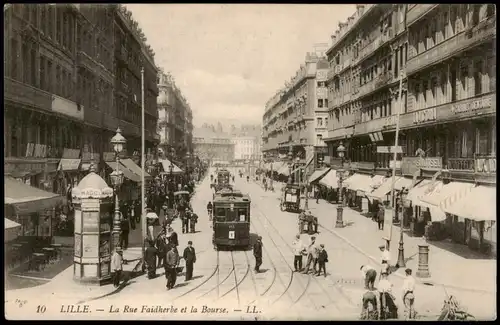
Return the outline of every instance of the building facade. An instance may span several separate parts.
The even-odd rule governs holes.
[[[61,158],[79,158],[87,169],[91,160],[100,161],[104,152],[111,151],[109,142],[118,127],[122,128],[123,134],[128,141],[128,148],[140,148],[140,65],[145,66],[146,110],[146,130],[156,129],[156,69],[153,58],[154,54],[139,33],[137,25],[125,9],[116,5],[29,5],[15,4],[4,10],[4,72],[5,109],[4,114],[4,143],[5,173],[21,178],[33,185],[53,190],[52,180]],[[116,40],[116,30],[121,23],[127,37],[137,37],[135,47],[128,47],[128,59],[136,58],[136,73],[125,79],[117,79],[115,67],[120,41]],[[128,93],[136,95],[133,99],[128,98],[126,106],[118,105],[117,94],[121,85],[127,85]],[[152,132],[146,131],[146,143],[151,148],[156,137]],[[136,96],[138,105],[131,105]]]
[[[325,102],[328,106],[328,100],[322,80],[318,88],[317,74],[318,70],[324,70],[327,63],[325,59],[315,53],[307,53],[305,63],[300,68],[292,79],[267,102],[263,119],[262,152],[268,157],[279,157],[287,154],[291,147],[294,155],[303,159],[311,159],[319,152],[323,152],[323,144],[322,139],[325,132],[324,126],[317,126],[317,119],[321,118],[323,124],[325,115],[324,108]]]
[[[392,154],[377,152],[377,146],[394,146],[396,114],[400,109],[400,134],[399,143],[405,156],[415,156],[417,149],[422,149],[428,157],[442,157],[442,165],[454,170],[472,170],[475,156],[495,155],[496,140],[496,128],[495,124],[496,102],[495,94],[496,74],[494,43],[496,36],[494,26],[496,20],[494,7],[489,5],[358,5],[356,13],[345,23],[339,23],[339,29],[332,37],[332,45],[326,53],[331,66],[328,75],[329,97],[328,143],[330,156],[334,157],[340,141],[346,146],[348,159],[384,173],[390,166]]]
[[[170,74],[161,73],[159,79],[160,96],[158,98],[158,112],[159,116],[158,127],[158,131],[160,135],[160,145],[166,153],[171,147],[180,155],[193,152],[193,119],[192,110],[189,104],[182,94],[179,88],[175,85],[175,81]]]
[[[237,137],[231,138],[235,146],[234,157],[233,159],[238,160],[257,160],[259,156],[259,137],[250,137]]]
[[[196,137],[196,135],[193,139],[194,154],[201,160],[207,160],[213,162],[228,162],[232,161],[235,154],[235,145],[232,140],[232,139],[224,137]]]

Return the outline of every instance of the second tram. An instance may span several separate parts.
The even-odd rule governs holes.
[[[250,207],[251,201],[249,196],[235,190],[223,189],[215,195],[213,203],[213,246],[217,250],[223,247],[228,248],[248,248],[250,245]]]

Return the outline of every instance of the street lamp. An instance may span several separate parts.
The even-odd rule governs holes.
[[[119,249],[120,245],[121,221],[119,207],[119,203],[118,190],[123,183],[124,177],[123,173],[119,169],[119,155],[123,150],[126,140],[122,135],[120,128],[118,128],[114,137],[110,141],[113,147],[115,153],[116,161],[116,169],[110,174],[111,182],[115,190],[115,207],[113,225],[113,232],[112,230],[114,247]]]
[[[341,166],[338,171],[339,177],[339,201],[340,201],[337,208],[337,217],[335,227],[338,228],[342,228],[343,226],[343,199],[342,188],[343,176],[344,170],[343,170],[345,150],[346,152],[346,150],[342,143],[341,141],[340,144],[337,149],[337,153],[339,157],[340,159],[341,157]]]
[[[400,202],[399,206],[401,210],[400,215],[400,238],[398,252],[398,260],[396,266],[400,268],[405,267],[404,248],[403,227],[404,216],[403,218],[404,210],[404,206],[407,197],[408,191],[403,187],[399,195],[400,197]]]

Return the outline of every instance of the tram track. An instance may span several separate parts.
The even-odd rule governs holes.
[[[317,285],[315,287],[320,289],[321,292],[328,298],[329,302],[325,304],[326,303],[320,303],[321,308],[324,308],[332,306],[336,308],[338,312],[342,312],[343,310],[339,305],[335,298],[333,298],[328,290],[325,289],[324,283],[321,283],[316,277],[312,276],[308,276],[308,284],[313,278],[313,282]],[[293,248],[291,246],[283,237],[279,232],[272,222],[262,210],[257,206],[254,208],[266,219],[268,224],[273,228],[275,233],[279,236],[285,245],[289,249],[287,249],[292,255],[289,259],[293,258]],[[333,283],[332,287],[338,295],[342,297],[350,306],[354,307],[355,305],[348,296]],[[312,297],[309,297],[316,309],[320,309],[317,303],[314,302]],[[311,291],[312,296],[318,296],[318,292],[312,293]]]

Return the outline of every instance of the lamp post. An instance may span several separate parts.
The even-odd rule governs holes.
[[[337,149],[337,153],[339,157],[340,159],[341,157],[341,166],[338,171],[339,177],[339,201],[340,201],[337,208],[337,217],[336,221],[335,228],[342,228],[343,226],[343,194],[342,187],[344,168],[343,170],[344,160],[344,155],[346,150],[342,143],[343,142],[341,142]]]
[[[110,175],[111,181],[113,186],[115,190],[115,209],[114,214],[112,236],[113,234],[113,244],[116,249],[120,247],[121,219],[119,208],[119,202],[118,191],[120,187],[123,183],[123,173],[119,169],[119,155],[122,151],[126,140],[121,134],[120,128],[118,128],[114,137],[110,141],[113,147],[115,153],[116,159],[116,168]]]
[[[186,154],[186,181],[188,181],[190,177],[190,168],[189,164],[191,156],[191,155],[188,151]]]
[[[288,184],[292,185],[292,174],[293,156],[292,147],[290,144],[288,155],[289,174],[288,179]]]
[[[308,210],[308,195],[309,193],[308,188],[309,186],[307,178],[305,181],[305,202],[304,209],[307,210]],[[301,171],[305,177],[306,174],[305,171],[305,167],[301,169]]]
[[[405,267],[404,248],[403,227],[403,212],[404,206],[403,202],[405,201],[408,193],[408,191],[403,187],[399,195],[400,197],[400,203],[399,205],[401,210],[400,213],[400,238],[398,252],[398,260],[396,266],[400,268]]]

